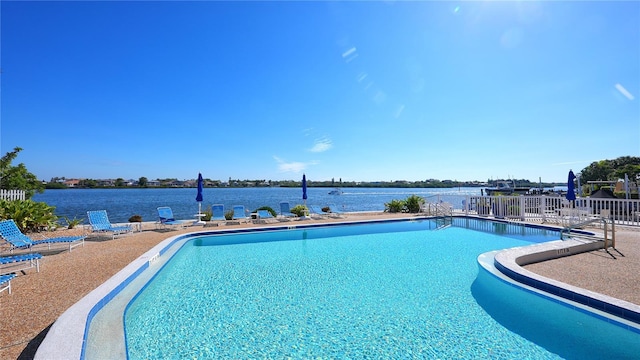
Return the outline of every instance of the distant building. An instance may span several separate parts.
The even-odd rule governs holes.
[[[79,185],[80,181],[80,179],[66,179],[68,180],[64,180],[63,182],[66,186],[71,188],[76,187]]]

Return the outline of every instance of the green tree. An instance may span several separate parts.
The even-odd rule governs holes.
[[[97,180],[91,179],[83,179],[81,180],[80,180],[78,185],[79,187],[94,188],[98,186],[98,184]]]
[[[24,190],[27,199],[30,199],[36,192],[41,193],[44,191],[45,187],[43,183],[38,180],[36,176],[28,171],[25,165],[21,163],[16,166],[11,165],[12,162],[23,149],[19,147],[15,147],[13,151],[6,153],[0,160],[0,188],[8,190]]]
[[[148,179],[145,177],[140,177],[138,180],[138,186],[141,187],[147,187],[148,185]]]
[[[50,182],[45,185],[46,190],[47,189],[67,189],[68,187],[66,184],[58,182]]]
[[[581,171],[582,180],[585,184],[588,181],[594,181],[615,180],[623,178],[626,173],[630,179],[635,179],[638,174],[640,174],[640,157],[633,157],[626,156],[611,160],[602,160],[592,163]]]
[[[581,171],[582,177],[582,181],[586,183],[586,181],[593,181],[608,180],[609,175],[612,171],[609,161],[605,160],[594,162],[592,163]]]
[[[115,181],[115,186],[118,187],[123,187],[125,186],[125,182],[123,178],[117,178]]]

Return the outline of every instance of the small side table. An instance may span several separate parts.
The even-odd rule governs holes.
[[[142,230],[142,222],[133,222],[131,223],[128,224],[132,227],[133,232],[141,232]]]
[[[194,225],[205,225],[205,222],[200,219],[205,216],[206,216],[206,214],[200,213],[196,214],[193,216],[197,218],[197,221],[194,222]]]

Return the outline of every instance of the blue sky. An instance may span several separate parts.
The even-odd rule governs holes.
[[[1,1],[1,153],[5,153],[17,146],[24,148],[17,160],[40,178],[165,178],[194,179],[199,172],[209,179],[300,179],[304,171],[309,180],[377,181],[443,179],[464,181],[506,178],[564,182],[569,169],[579,171],[594,161],[640,154],[640,2],[431,1],[417,2],[21,2]]]

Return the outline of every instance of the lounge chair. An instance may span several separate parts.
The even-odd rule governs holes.
[[[257,219],[253,222],[256,223],[267,223],[272,221],[270,220],[275,220],[274,216],[272,215],[270,211],[266,210],[257,210],[256,215],[257,213]]]
[[[215,204],[211,206],[212,214],[210,221],[206,226],[218,226],[222,223],[226,221],[224,206],[223,204]]]
[[[0,293],[5,290],[8,290],[8,293],[11,294],[11,281],[15,276],[15,274],[8,274],[4,275],[0,275]]]
[[[36,266],[36,272],[39,272],[39,261],[42,257],[42,255],[38,253],[28,253],[26,254],[16,255],[0,257],[0,275],[11,273],[18,271],[22,271]]]
[[[186,227],[186,224],[192,221],[187,220],[176,220],[174,216],[171,207],[157,207],[159,218],[158,224],[162,227],[173,226],[177,226]]]
[[[133,233],[133,229],[130,225],[115,226],[110,223],[106,210],[98,210],[96,211],[88,211],[87,213],[92,232],[99,233],[111,233],[113,240],[116,236]]]
[[[290,206],[289,202],[280,202],[280,215],[282,219],[286,221],[289,218],[293,217],[297,217],[298,216],[290,212]]]
[[[315,205],[308,205],[308,208],[310,212],[310,216],[313,218],[322,219],[329,217],[331,215],[327,212],[324,212],[319,206]]]
[[[248,216],[247,218],[245,207],[242,205],[234,205],[233,208],[233,213],[232,220],[238,220],[246,222],[248,222]]]
[[[329,207],[332,218],[333,217],[340,218],[344,218],[345,212],[341,211],[338,206],[332,205]]]
[[[11,252],[15,249],[31,249],[35,246],[46,244],[50,250],[52,244],[68,244],[70,252],[72,248],[80,245],[84,246],[84,236],[75,236],[57,237],[39,240],[34,240],[28,236],[23,234],[12,219],[0,221],[0,236],[11,245]]]

